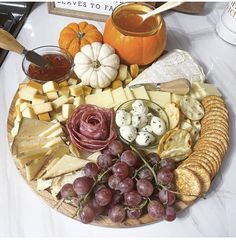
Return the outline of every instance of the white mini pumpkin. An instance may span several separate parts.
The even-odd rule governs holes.
[[[81,80],[84,85],[88,85],[94,88],[103,88],[108,87],[111,83],[116,77],[118,73],[119,63],[120,65],[120,60],[117,54],[115,54],[115,51],[110,45],[97,42],[91,43],[93,44],[88,44],[81,48],[81,51],[76,54],[74,60],[74,71]]]

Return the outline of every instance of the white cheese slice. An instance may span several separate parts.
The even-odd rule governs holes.
[[[148,91],[149,97],[150,95],[150,100],[156,103],[162,107],[165,107],[165,105],[171,103],[171,94],[167,92],[155,91]]]
[[[51,126],[49,127],[45,130],[40,133],[39,136],[42,137],[47,137],[51,134],[58,129],[62,128],[61,127],[60,123],[56,123],[56,124],[49,125]]]
[[[60,136],[64,135],[63,129],[61,127],[57,129],[50,134],[45,137],[47,138],[51,138]]]
[[[62,139],[60,138],[62,137],[56,137],[51,139],[50,140],[50,141],[46,143],[46,144],[41,147],[44,148],[48,148],[53,147],[58,144],[61,143],[63,143]]]
[[[150,99],[144,86],[143,86],[136,88],[132,89],[132,91],[134,95],[135,98],[138,99],[143,99],[150,100]]]
[[[119,88],[112,90],[112,94],[114,102],[115,102],[114,105],[114,106],[118,106],[127,101],[128,100],[124,91],[123,87],[119,87]]]
[[[124,89],[126,96],[128,100],[134,100],[135,98],[132,92],[129,87],[125,87]]]
[[[189,53],[185,51],[177,49],[174,49],[161,57],[155,62],[136,77],[129,85],[130,86],[138,84],[149,83],[161,83],[183,78],[189,80],[190,82],[199,81],[203,81],[206,79],[205,75],[201,66],[197,64],[197,63]]]
[[[85,98],[85,103],[88,104],[94,104],[100,107],[102,107],[109,108],[114,106],[114,102],[113,97],[111,93],[111,89],[108,89],[108,90],[101,92],[102,93],[87,95]]]

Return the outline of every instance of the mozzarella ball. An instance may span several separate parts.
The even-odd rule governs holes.
[[[152,128],[150,125],[147,125],[139,129],[141,133],[142,132],[146,132],[153,133]]]
[[[115,121],[117,125],[117,126],[122,127],[120,126],[130,125],[131,123],[131,114],[127,112],[124,110],[119,110],[116,112]]]
[[[147,114],[148,112],[148,106],[147,108],[142,100],[135,100],[133,104],[132,103],[132,107],[134,114]]]
[[[135,139],[137,135],[137,129],[131,125],[127,125],[129,126],[124,126],[120,127],[120,134],[122,137],[123,138],[127,141],[129,142],[133,142]]]
[[[143,146],[147,146],[151,144],[151,143],[155,141],[155,137],[151,134],[147,132],[139,132],[135,140],[138,145]]]
[[[153,117],[152,117],[150,125],[151,125],[153,133],[159,136],[164,134],[166,131],[166,127],[165,122],[160,118],[155,116]]]
[[[136,128],[141,128],[147,125],[148,121],[148,119],[146,115],[142,114],[134,114],[136,115],[132,115],[132,119],[131,122],[132,120],[132,125]]]

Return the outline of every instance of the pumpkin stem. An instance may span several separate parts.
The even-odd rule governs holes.
[[[94,60],[96,61],[93,61],[93,68],[94,68],[98,69],[101,65],[101,64],[98,60]]]
[[[78,35],[77,35],[79,39],[82,39],[84,37],[85,33],[82,32],[78,32]]]

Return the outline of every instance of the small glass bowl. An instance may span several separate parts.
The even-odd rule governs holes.
[[[50,79],[50,81],[54,81],[58,83],[69,79],[73,72],[74,62],[73,63],[73,58],[67,50],[66,52],[66,50],[56,46],[46,45],[48,46],[41,46],[34,49],[31,51],[34,51],[40,55],[43,56],[49,54],[53,54],[60,55],[64,57],[68,60],[70,64],[70,68],[68,72],[64,75],[59,78],[55,79]],[[29,67],[32,63],[25,58],[27,57],[24,57],[22,63],[22,67],[23,71],[27,77],[29,79],[42,84],[46,82],[48,82],[47,81],[40,79],[31,78],[28,72]]]
[[[133,100],[130,100],[120,105],[116,110],[116,111],[120,110],[124,110],[128,112],[130,112],[132,109],[132,104],[137,100],[142,100],[149,110],[149,113],[151,113],[155,116],[160,117],[165,122],[166,126],[166,132],[169,131],[169,120],[168,116],[163,108],[156,103],[149,100],[143,99],[137,99]],[[147,146],[143,146],[139,145],[135,142],[135,139],[133,142],[129,142],[122,137],[119,130],[120,127],[115,124],[116,128],[117,131],[120,139],[127,144],[130,145],[134,146],[137,149],[147,149],[156,148],[158,145],[160,140],[163,135],[159,136],[156,136],[155,134],[155,142]]]

